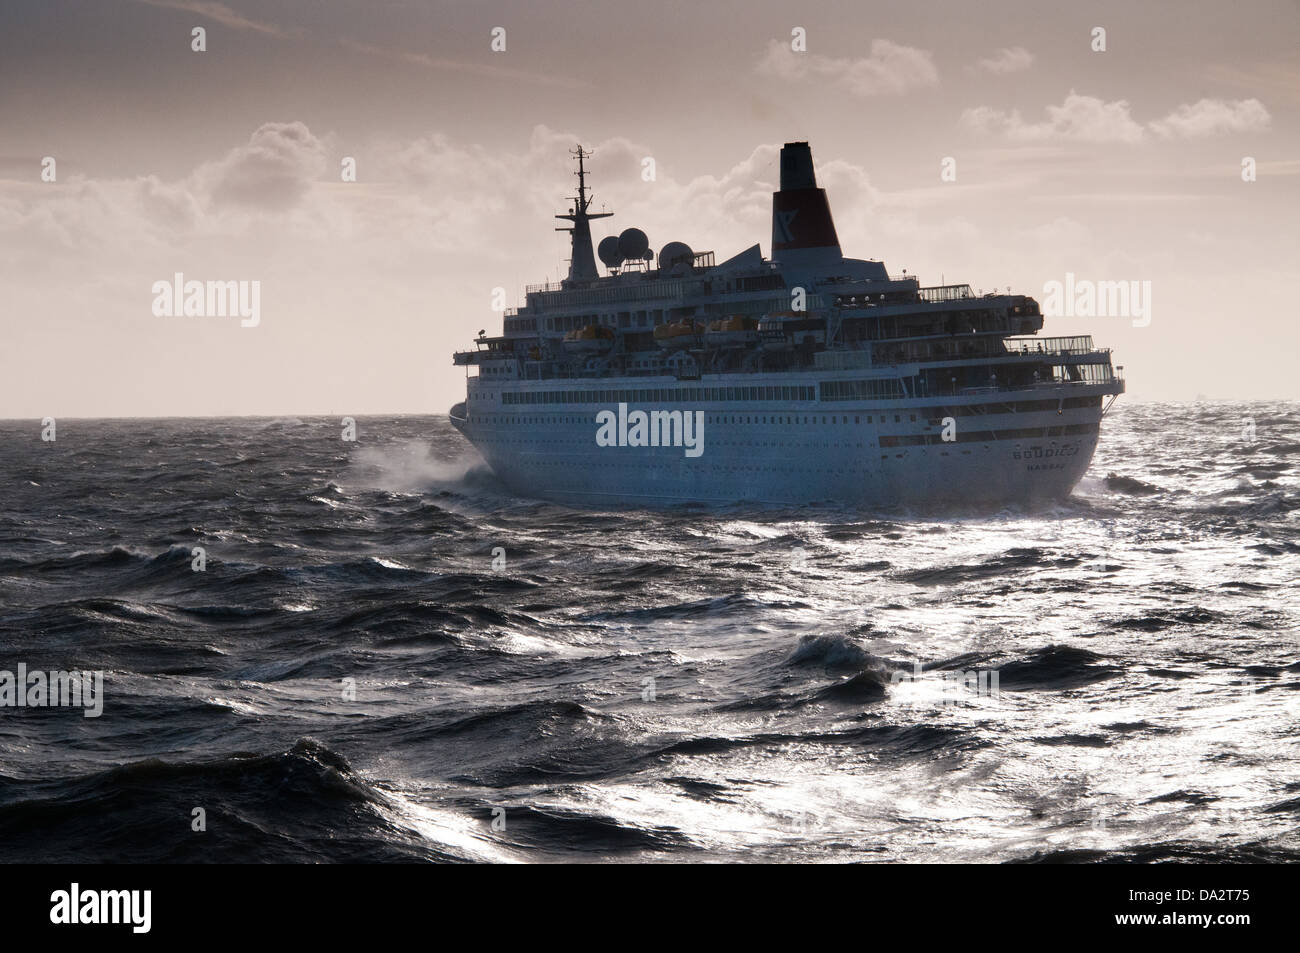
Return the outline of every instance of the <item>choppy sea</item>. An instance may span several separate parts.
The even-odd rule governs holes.
[[[102,711],[88,718],[86,706],[0,706],[0,860],[11,861],[1149,861],[1294,861],[1300,859],[1300,598],[1300,421],[1295,403],[1136,404],[1123,398],[1105,422],[1094,466],[1067,502],[1027,509],[868,512],[831,507],[587,511],[512,497],[441,417],[359,418],[356,442],[342,441],[339,419],[60,420],[52,443],[36,421],[0,421],[0,672],[102,672]]]

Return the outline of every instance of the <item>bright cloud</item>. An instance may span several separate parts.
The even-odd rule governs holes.
[[[1003,48],[994,57],[978,60],[977,68],[996,74],[1008,74],[1028,70],[1034,61],[1034,55],[1022,47],[1017,46],[1012,48]]]
[[[1001,134],[1014,141],[1031,142],[1062,140],[1085,142],[1137,142],[1143,138],[1143,127],[1131,117],[1129,103],[1125,100],[1107,102],[1095,97],[1077,94],[1072,90],[1061,105],[1048,105],[1047,119],[1039,122],[1026,122],[1017,110],[1006,112],[985,106],[964,110],[960,122],[964,127],[980,133]]]
[[[784,42],[772,40],[756,68],[759,73],[790,82],[818,81],[835,85],[861,97],[901,94],[911,89],[938,86],[939,76],[930,52],[897,44],[882,38],[871,41],[869,56],[856,58],[838,58],[807,52],[795,52]]]
[[[1261,102],[1255,98],[1233,101],[1205,98],[1194,104],[1183,104],[1163,119],[1149,123],[1152,130],[1162,137],[1201,138],[1223,133],[1259,132],[1269,128],[1271,116]]]
[[[198,179],[206,181],[212,200],[219,205],[227,204],[269,210],[284,210],[298,205],[313,182],[323,175],[326,158],[326,147],[302,122],[272,123],[262,124],[252,135],[247,145],[232,150],[224,159],[201,168],[196,173]]]

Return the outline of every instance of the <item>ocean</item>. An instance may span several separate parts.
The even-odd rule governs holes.
[[[1300,859],[1299,499],[1300,419],[1292,403],[1138,404],[1123,398],[1105,421],[1095,463],[1070,500],[1033,508],[861,511],[829,506],[583,510],[511,496],[442,417],[357,418],[356,441],[343,441],[340,418],[59,420],[54,442],[42,441],[40,421],[0,421],[0,861],[122,862],[623,861],[913,862],[1294,861]],[[96,705],[16,704],[22,671],[101,673]]]

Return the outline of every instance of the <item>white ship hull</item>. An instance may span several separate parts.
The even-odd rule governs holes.
[[[1113,385],[1069,384],[974,396],[883,401],[721,402],[654,404],[704,413],[703,442],[698,456],[688,456],[682,446],[599,446],[597,412],[616,409],[617,404],[499,405],[463,412],[459,404],[451,419],[501,480],[519,495],[586,505],[726,504],[740,502],[780,504],[832,503],[877,506],[947,502],[1015,503],[1066,497],[1087,470],[1096,447],[1103,400],[1118,389]]]

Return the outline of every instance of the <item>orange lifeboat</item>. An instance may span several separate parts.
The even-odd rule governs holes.
[[[612,348],[615,336],[613,329],[600,325],[588,325],[581,328],[568,332],[563,339],[563,346],[566,351],[579,354],[603,354]]]
[[[732,316],[710,322],[704,336],[706,344],[715,345],[738,345],[752,343],[757,340],[757,319],[743,315],[732,315]]]
[[[689,347],[697,343],[700,332],[700,326],[692,320],[687,319],[676,322],[662,324],[655,327],[653,332],[655,343],[662,348],[669,349]]]

